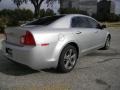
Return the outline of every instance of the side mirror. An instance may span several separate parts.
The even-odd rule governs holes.
[[[106,25],[102,25],[98,24],[97,27],[98,29],[102,29],[106,28]]]
[[[106,27],[105,23],[104,25],[101,25],[101,29],[107,28]]]

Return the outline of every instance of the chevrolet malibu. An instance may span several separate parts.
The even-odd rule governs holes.
[[[109,49],[110,45],[111,36],[109,32],[103,28],[107,27],[106,26],[101,24],[94,19],[88,16],[77,14],[71,14],[69,15],[59,15],[48,17],[44,17],[26,24],[19,27],[9,28],[5,30],[5,34],[6,38],[7,39],[2,42],[2,50],[5,56],[9,59],[15,62],[23,64],[37,70],[48,68],[55,68],[60,72],[64,73],[69,72],[73,69],[76,64],[77,60],[79,60],[79,57],[87,54],[94,50],[102,49],[107,50],[105,49]]]

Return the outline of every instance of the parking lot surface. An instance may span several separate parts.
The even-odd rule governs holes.
[[[38,71],[33,70],[27,67],[22,65],[16,64],[8,60],[4,57],[3,58],[2,54],[0,50],[0,90],[120,90],[120,28],[114,29],[116,28],[111,28],[110,30],[112,37],[111,47],[110,49],[105,51],[103,50],[97,50],[88,55],[83,57],[78,60],[77,65],[73,71],[69,73],[63,74],[57,73],[54,69],[50,69]],[[0,37],[0,42],[1,42],[2,37]],[[0,44],[0,48],[1,48],[1,44]]]

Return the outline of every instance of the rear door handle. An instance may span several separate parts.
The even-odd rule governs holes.
[[[81,34],[83,32],[76,32],[76,34]]]
[[[98,33],[98,31],[95,31],[95,33]]]

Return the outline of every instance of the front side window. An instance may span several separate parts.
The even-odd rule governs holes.
[[[88,22],[90,23],[90,28],[99,28],[99,26],[100,24],[96,21],[94,19],[88,18]]]
[[[89,26],[89,24],[86,18],[82,17],[73,17],[71,23],[71,27],[76,28],[88,28]]]

